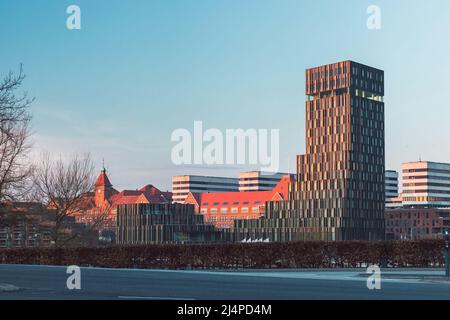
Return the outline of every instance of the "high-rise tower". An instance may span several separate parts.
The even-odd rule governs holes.
[[[321,240],[384,239],[384,184],[385,160],[384,137],[384,71],[350,61],[346,61],[306,70],[306,153],[297,157],[297,181],[291,184],[290,197],[288,201],[267,203],[267,218],[247,224],[240,221],[236,224],[237,236],[259,237],[268,238],[274,241]]]

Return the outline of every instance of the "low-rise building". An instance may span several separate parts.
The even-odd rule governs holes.
[[[54,219],[51,213],[42,205],[38,203],[28,202],[9,202],[0,204],[0,248],[38,247],[47,247],[52,245],[52,234],[54,223]]]
[[[140,204],[119,204],[117,210],[117,243],[125,245],[148,244],[181,243],[195,243],[214,242],[219,241],[221,237],[219,232],[212,226],[203,222],[203,216],[194,214],[194,205],[174,204]]]
[[[236,220],[244,220],[257,219],[265,215],[265,206],[267,201],[277,201],[286,200],[289,192],[289,185],[292,180],[291,176],[288,175],[279,180],[277,185],[269,191],[226,192],[224,193],[189,193],[184,203],[194,205],[196,213],[202,215],[207,223],[211,224],[218,228],[222,229],[231,228]]]
[[[105,167],[100,173],[96,181],[94,192],[86,195],[80,202],[76,210],[71,214],[77,223],[81,223],[94,228],[101,232],[108,231],[115,231],[116,227],[117,207],[122,204],[170,204],[172,201],[172,193],[162,191],[150,184],[136,190],[124,190],[120,192],[113,187],[107,175]]]
[[[400,208],[400,209],[385,210],[386,230],[386,239],[394,240],[405,239],[437,239],[442,237],[443,229],[450,226],[450,208]]]

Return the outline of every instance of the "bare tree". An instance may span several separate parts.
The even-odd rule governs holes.
[[[11,72],[0,82],[0,201],[10,200],[14,200],[21,197],[26,191],[27,182],[31,172],[31,166],[28,160],[28,154],[31,146],[28,142],[30,134],[29,126],[31,118],[29,108],[33,100],[28,98],[26,92],[19,96],[15,93],[21,86],[25,77],[21,66],[18,74]]]
[[[34,170],[33,179],[34,193],[37,200],[43,203],[47,203],[50,209],[54,212],[55,218],[55,223],[52,237],[56,246],[61,246],[78,237],[86,230],[78,230],[72,229],[70,233],[66,232],[70,225],[68,221],[71,215],[82,207],[87,198],[87,196],[93,189],[94,184],[93,163],[89,154],[83,155],[76,154],[70,159],[66,161],[60,158],[56,160],[52,160],[49,154],[44,154]]]

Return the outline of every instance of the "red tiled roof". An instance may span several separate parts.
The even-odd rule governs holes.
[[[147,185],[142,188],[138,190],[124,190],[112,196],[108,199],[113,207],[121,204],[149,203],[170,203],[172,199],[167,199],[161,191],[155,187],[151,185]]]
[[[213,202],[218,202],[222,205],[223,202],[227,202],[231,205],[234,202],[238,202],[242,204],[242,202],[247,202],[252,203],[256,201],[260,201],[262,203],[271,199],[274,191],[252,191],[248,192],[236,192],[214,193],[205,193],[200,195],[200,207],[203,203],[207,203],[212,206]]]
[[[259,202],[264,203],[264,202],[274,200],[274,198],[283,199],[287,199],[288,193],[289,184],[293,179],[289,176],[284,176],[280,181],[274,188],[273,190],[267,191],[258,191],[236,192],[210,193],[189,193],[188,197],[186,198],[185,203],[192,203],[192,201],[196,201],[199,206],[203,206],[204,203],[208,203],[208,206],[212,206],[216,201],[222,206],[224,202],[228,202],[230,206],[234,202],[239,202],[239,204],[243,204],[243,202],[248,202],[252,204],[255,202]]]

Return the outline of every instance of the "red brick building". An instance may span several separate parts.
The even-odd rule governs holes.
[[[450,227],[450,208],[416,208],[412,209],[406,208],[402,208],[398,209],[389,209],[385,211],[386,229],[386,239],[434,239],[442,237],[443,229],[445,227]]]
[[[284,176],[272,191],[231,192],[217,193],[189,193],[184,202],[186,204],[194,204],[196,213],[203,215],[205,223],[209,223],[219,228],[232,228],[234,220],[238,220],[258,219],[265,215],[265,203],[268,201],[277,201],[286,200],[289,190],[289,185],[292,180],[291,176]]]
[[[116,224],[117,206],[121,204],[168,204],[172,202],[172,192],[163,192],[149,184],[137,190],[124,190],[120,192],[113,187],[106,173],[106,169],[103,167],[95,183],[94,192],[87,195],[80,205],[78,210],[73,213],[77,222],[92,225],[98,225],[98,229],[104,229],[115,230]]]

